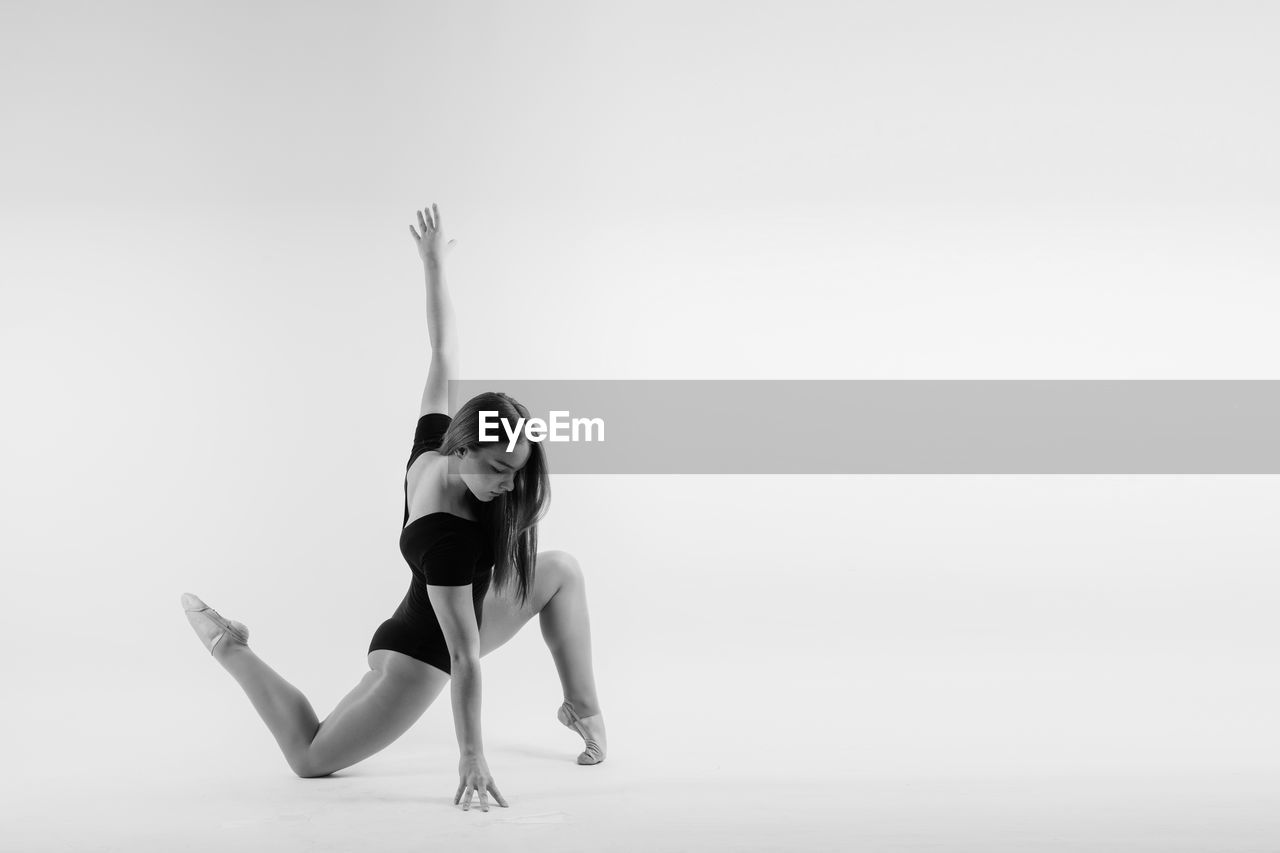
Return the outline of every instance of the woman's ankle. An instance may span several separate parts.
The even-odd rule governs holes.
[[[249,650],[247,644],[236,642],[228,635],[222,637],[214,647],[211,653],[216,660],[225,665],[229,661],[233,660]]]

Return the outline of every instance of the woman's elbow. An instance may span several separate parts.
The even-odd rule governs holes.
[[[473,652],[462,651],[450,654],[450,662],[451,672],[455,674],[463,670],[478,670],[480,663],[480,657],[478,652]]]

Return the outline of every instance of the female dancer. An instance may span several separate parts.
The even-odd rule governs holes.
[[[486,812],[488,792],[505,808],[484,756],[481,734],[481,658],[505,642],[536,614],[557,669],[565,698],[556,717],[586,740],[578,764],[599,764],[606,755],[606,734],[593,677],[588,614],[582,569],[565,551],[536,551],[536,526],[549,502],[549,481],[541,445],[524,437],[509,451],[505,440],[480,441],[480,412],[493,411],[512,426],[529,411],[504,393],[485,393],[470,400],[451,418],[448,413],[447,382],[455,366],[457,352],[452,310],[443,275],[444,243],[436,204],[416,213],[420,232],[409,225],[425,269],[431,360],[405,479],[405,512],[399,546],[413,574],[408,592],[393,615],[376,630],[367,656],[370,670],[321,722],[306,697],[261,660],[247,645],[248,629],[241,623],[226,619],[189,592],[181,597],[188,620],[210,653],[238,682],[276,740],[292,770],[302,777],[323,777],[370,757],[396,740],[414,724],[453,677],[452,708],[461,755],[455,803],[468,810],[474,793]]]

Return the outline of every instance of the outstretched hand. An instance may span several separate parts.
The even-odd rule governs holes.
[[[420,257],[424,262],[442,259],[447,251],[454,247],[456,240],[451,239],[445,242],[442,233],[440,215],[437,204],[433,203],[428,207],[415,213],[420,231],[411,224],[409,228],[417,246]]]

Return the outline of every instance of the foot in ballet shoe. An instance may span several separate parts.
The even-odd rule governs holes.
[[[248,644],[248,630],[246,626],[233,620],[227,620],[196,596],[185,592],[180,599],[190,624],[211,655],[229,643]]]
[[[578,715],[572,703],[567,700],[558,708],[557,717],[562,724],[578,733],[585,741],[586,749],[578,756],[577,761],[580,765],[592,765],[600,763],[605,759],[607,744],[602,712],[584,717]]]

